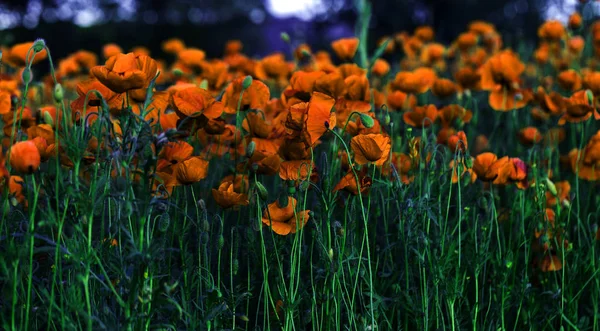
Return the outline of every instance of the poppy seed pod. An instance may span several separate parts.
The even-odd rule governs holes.
[[[27,84],[31,83],[32,79],[33,79],[32,74],[30,67],[25,67],[22,72],[21,76],[23,83],[27,85]]]
[[[33,44],[33,48],[34,52],[38,53],[43,51],[46,46],[44,39],[40,39],[42,38],[35,40]]]
[[[34,142],[30,141],[23,141],[15,144],[11,147],[10,152],[10,166],[18,172],[23,173],[30,174],[36,171],[39,167],[41,161],[41,157],[39,151]]]
[[[54,92],[53,94],[54,100],[58,103],[62,102],[62,101],[64,97],[64,90],[61,84],[59,83],[57,83],[54,88]]]
[[[242,89],[245,90],[249,88],[252,85],[253,79],[251,75],[248,75],[243,79],[242,84]]]

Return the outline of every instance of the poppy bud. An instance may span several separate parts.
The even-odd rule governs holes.
[[[289,43],[290,41],[290,37],[286,32],[282,32],[280,35],[281,38],[284,42]]]
[[[209,85],[208,84],[208,80],[204,79],[200,84],[199,86],[201,89],[208,90]]]
[[[253,79],[251,75],[248,75],[243,79],[242,84],[242,89],[244,90],[248,89],[251,85],[253,81]]]
[[[333,261],[334,253],[333,249],[331,247],[328,251],[328,256],[331,261]]]
[[[31,70],[30,67],[25,67],[23,70],[22,75],[22,79],[23,83],[27,85],[27,84],[31,83],[33,77],[32,76]]]
[[[46,46],[44,39],[43,39],[39,38],[41,39],[36,39],[33,44],[33,49],[35,53],[38,53],[43,51]]]
[[[360,113],[360,116],[362,124],[367,128],[371,128],[374,126],[374,122],[373,118],[366,114]]]
[[[301,192],[306,192],[304,191],[308,190],[310,183],[309,185],[309,181],[305,180],[300,183],[299,188]]]
[[[197,202],[197,204],[200,210],[205,211],[206,209],[206,205],[204,200],[203,199],[199,199]]]
[[[239,263],[238,259],[235,259],[234,258],[232,267],[233,275],[237,275],[239,268]]]
[[[224,237],[221,235],[218,236],[217,245],[217,247],[220,251],[224,246]]]
[[[384,116],[384,123],[385,125],[389,125],[391,122],[391,118],[389,114],[390,113],[386,113]]]
[[[255,182],[256,188],[261,199],[261,200],[266,201],[268,197],[268,192],[267,190],[262,183],[258,182]]]
[[[51,115],[47,112],[43,112],[43,118],[45,123],[51,126],[54,126],[54,121]]]
[[[587,91],[586,89],[586,95],[588,102],[590,105],[594,103],[593,102],[594,97],[592,91],[588,89]]]
[[[177,77],[181,77],[183,75],[183,71],[180,69],[177,68],[172,70],[173,75]]]
[[[552,195],[557,196],[557,190],[555,185],[549,178],[545,178],[546,185],[548,190]]]
[[[58,103],[62,102],[62,101],[64,97],[64,90],[61,84],[59,83],[57,83],[54,88],[54,94],[53,92],[54,100]]]
[[[296,187],[294,186],[288,186],[288,194],[291,196],[295,194],[296,192]]]
[[[161,232],[165,232],[168,230],[170,223],[170,217],[168,213],[165,213],[161,215],[158,222],[159,231]]]
[[[256,143],[253,141],[252,141],[247,145],[246,150],[246,155],[249,159],[250,158],[252,157],[256,147]]]

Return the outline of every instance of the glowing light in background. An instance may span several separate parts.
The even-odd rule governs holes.
[[[276,18],[283,18],[296,17],[305,21],[309,21],[316,16],[327,12],[327,7],[323,0],[266,0],[266,8],[269,13]]]
[[[548,1],[546,8],[543,11],[543,15],[546,20],[557,20],[562,22],[566,24],[570,15],[575,12],[578,0],[558,0],[553,1]]]

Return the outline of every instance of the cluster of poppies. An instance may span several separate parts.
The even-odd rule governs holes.
[[[378,47],[382,56],[360,66],[353,62],[362,43],[357,37],[332,41],[331,51],[313,51],[308,44],[299,44],[290,56],[278,52],[258,59],[245,56],[241,41],[228,41],[222,58],[208,59],[201,49],[190,47],[177,38],[161,44],[170,61],[156,60],[145,47],[137,47],[126,53],[115,43],[103,46],[104,64],[98,64],[98,55],[82,49],[59,61],[50,73],[33,85],[33,70],[50,57],[43,40],[2,48],[2,62],[10,67],[0,77],[0,112],[3,128],[0,173],[3,178],[2,190],[7,190],[15,205],[28,205],[23,190],[24,176],[36,173],[42,163],[57,159],[62,167],[71,168],[78,163],[82,184],[89,180],[89,169],[112,154],[102,152],[116,147],[102,139],[124,140],[121,124],[122,116],[134,116],[147,125],[155,138],[149,148],[153,160],[154,194],[167,199],[177,187],[196,184],[209,176],[208,165],[218,159],[232,165],[232,172],[211,190],[215,202],[222,208],[242,208],[265,189],[256,177],[277,176],[291,188],[308,189],[321,181],[315,160],[316,148],[334,149],[341,172],[329,175],[340,179],[328,190],[356,196],[369,194],[375,170],[381,180],[410,186],[423,167],[431,166],[432,153],[424,148],[426,135],[435,132],[438,143],[456,157],[444,167],[453,182],[468,185],[481,182],[485,188],[512,185],[522,191],[536,184],[530,177],[531,166],[519,157],[495,154],[487,136],[479,133],[471,142],[467,134],[470,123],[487,109],[502,113],[525,110],[536,125],[498,133],[502,136],[515,135],[526,149],[540,145],[555,149],[565,138],[568,124],[595,128],[599,118],[600,72],[595,71],[600,54],[600,23],[584,29],[581,17],[576,12],[566,26],[556,21],[545,22],[539,29],[540,43],[531,61],[525,64],[518,54],[503,46],[500,35],[490,23],[476,21],[449,46],[435,42],[435,32],[428,26],[419,27],[412,34],[404,32],[382,38]],[[560,230],[554,228],[554,207],[568,205],[570,186],[566,179],[554,184],[549,178],[575,178],[592,182],[600,179],[600,130],[590,140],[560,157],[563,171],[559,174],[547,169],[547,212],[536,238],[545,238],[539,249],[552,250],[550,239],[560,236]],[[310,210],[299,208],[297,199],[291,194],[272,202],[263,212],[262,222],[280,236],[300,230],[311,216]],[[87,135],[85,151],[75,160],[58,137],[72,126],[101,127],[105,135]],[[541,265],[543,270],[559,270],[559,259],[547,254]],[[585,33],[592,35],[593,55],[584,55]],[[485,96],[488,105],[477,105],[477,95]],[[131,168],[141,159],[134,154]],[[140,177],[131,172],[134,183]],[[291,44],[289,36],[281,36]]]

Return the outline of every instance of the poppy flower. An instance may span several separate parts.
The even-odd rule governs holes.
[[[219,185],[218,189],[212,189],[212,194],[217,204],[221,207],[225,209],[230,208],[236,206],[249,205],[248,194],[238,193],[234,191],[234,186],[233,182],[229,181],[224,181]]]
[[[476,71],[468,67],[463,67],[457,71],[455,75],[455,79],[461,92],[465,90],[476,90],[480,87],[481,75]]]
[[[570,70],[562,71],[557,77],[557,82],[561,88],[568,91],[573,92],[580,90],[582,86],[582,80],[578,73],[572,69],[568,69]]]
[[[407,94],[399,90],[397,90],[388,92],[387,100],[388,106],[392,108],[397,110],[406,109],[410,109],[414,108],[417,104],[417,100],[415,96],[411,94]],[[337,112],[337,106],[336,109]]]
[[[428,68],[421,68],[412,72],[408,72],[404,71],[398,73],[395,78],[391,83],[392,89],[396,89],[401,91],[405,93],[416,94],[421,94],[427,92],[431,87],[436,79],[436,75],[434,71]]]
[[[414,110],[403,113],[403,119],[406,124],[418,128],[426,128],[433,124],[436,119],[438,115],[438,111],[434,105],[430,104],[430,105],[420,107],[418,106],[414,108]]]
[[[224,110],[224,106],[220,101],[216,101],[214,97],[206,90],[195,86],[191,86],[175,90],[171,97],[171,103],[175,111],[181,119],[188,117],[198,117],[202,115],[209,119],[215,119],[221,116]]]
[[[359,43],[359,39],[354,37],[352,38],[343,38],[332,42],[331,45],[332,48],[338,57],[343,60],[351,60],[354,56],[358,49]]]
[[[336,72],[332,72],[327,74],[321,75],[314,81],[313,91],[321,92],[330,96],[335,99],[344,96],[347,92],[347,88],[346,83],[344,77],[340,73]]]
[[[588,89],[592,91],[593,95],[596,96],[600,95],[600,72],[594,72],[596,71],[592,72],[587,72],[583,77],[583,86]]]
[[[524,145],[527,146],[533,146],[533,145],[541,142],[543,138],[543,136],[540,132],[536,127],[527,127],[522,129],[521,129],[518,134],[519,141]]]
[[[297,200],[290,196],[291,197],[287,197],[287,204],[283,207],[278,200],[268,205],[268,206],[263,212],[262,223],[269,227],[277,234],[286,236],[291,233],[295,233],[305,225],[310,217],[309,212],[311,210],[295,211],[297,207]]]
[[[497,171],[490,171],[492,165],[498,160],[497,156],[493,153],[489,152],[485,152],[476,156],[474,160],[472,169],[476,173],[477,177],[484,181],[493,181],[498,175]]]
[[[281,53],[274,53],[263,58],[258,62],[254,68],[256,77],[261,80],[265,81],[271,79],[281,83],[285,82],[290,74],[291,70],[289,63],[285,61],[285,56]]]
[[[291,181],[307,180],[312,174],[317,175],[314,171],[314,163],[309,160],[293,160],[291,161],[285,161],[281,163],[279,170],[279,176],[282,180]]]
[[[264,110],[270,98],[270,90],[264,83],[258,80],[252,80],[251,84],[247,89],[243,90],[243,82],[246,77],[240,77],[229,84],[224,93],[222,99],[224,106],[224,112],[231,114],[235,114],[238,109],[238,104],[239,102],[240,112],[248,109]]]
[[[391,141],[390,137],[382,134],[361,134],[351,138],[351,148],[354,153],[354,159],[356,163],[361,165],[369,163],[373,163],[378,166],[380,166],[388,160],[391,148]]]
[[[566,34],[566,30],[561,22],[555,20],[551,20],[544,23],[539,27],[538,32],[539,37],[548,41],[556,42],[562,39]]]
[[[464,160],[462,160],[457,164],[456,160],[452,159],[449,164],[449,167],[452,171],[452,183],[457,184],[460,179],[465,178],[469,178],[469,182],[472,183],[476,182],[477,176],[473,169],[467,167]],[[460,170],[460,176],[457,174]]]
[[[448,98],[456,94],[458,89],[455,83],[448,79],[439,78],[435,80],[435,81],[432,87],[432,93],[436,96],[440,98]]]
[[[415,37],[419,38],[421,41],[426,42],[432,41],[435,35],[435,33],[432,27],[430,26],[420,26],[415,29],[414,33]]]
[[[438,111],[438,117],[440,120],[442,127],[447,128],[453,126],[455,122],[459,121],[459,125],[465,123],[469,123],[473,116],[472,112],[456,104],[452,104],[444,107]]]
[[[450,136],[447,141],[447,145],[452,153],[454,153],[458,150],[459,150],[464,154],[468,149],[468,141],[466,135],[464,131],[459,131],[458,133]]]
[[[367,102],[370,101],[371,95],[370,90],[369,81],[366,75],[350,75],[344,79],[347,90],[345,98],[349,100],[363,101]]]
[[[109,58],[106,62],[104,66],[96,66],[91,68],[90,72],[94,76],[103,84],[116,93],[123,93],[132,90],[142,89],[146,87],[155,76],[157,71],[157,63],[150,57],[143,55],[136,55],[132,52],[127,54],[118,54]]]
[[[191,157],[177,164],[174,168],[173,173],[178,183],[182,185],[189,185],[197,182],[205,178],[208,174],[208,168],[209,162],[199,157]]]
[[[102,103],[101,99],[97,96],[95,92],[89,92],[94,90],[101,94],[109,109],[108,110],[113,114],[118,114],[125,105],[125,97],[123,94],[114,92],[94,78],[85,80],[79,82],[76,87],[77,99],[71,102],[72,120],[78,121],[83,119],[87,113],[94,112],[98,110],[91,107],[100,107]],[[85,103],[87,97],[87,106]],[[86,113],[83,112],[85,108]],[[98,116],[95,114],[94,118]]]
[[[576,12],[570,15],[568,22],[568,27],[573,30],[577,30],[582,26],[583,20],[582,16],[578,13]]]
[[[566,111],[563,115],[558,122],[559,125],[563,125],[567,122],[574,123],[578,123],[586,121],[593,116],[595,120],[600,120],[600,114],[594,106],[590,96],[592,95],[585,90],[583,90],[573,94],[570,98],[566,100],[567,105],[566,107]]]
[[[544,256],[540,264],[540,270],[543,272],[547,272],[560,271],[563,267],[563,265],[560,258],[555,255],[551,254],[549,254]]]
[[[356,177],[353,171],[348,171],[344,177],[343,176],[333,190],[335,192],[342,190],[346,191],[354,195],[359,195],[359,186],[360,188],[360,194],[367,194],[372,184],[372,179],[367,174],[367,167],[363,167],[360,171],[357,171],[358,179],[357,183]]]
[[[371,70],[372,70],[373,75],[380,77],[386,76],[390,71],[390,65],[386,60],[382,59],[377,59],[374,63]]]
[[[181,40],[176,38],[172,38],[167,40],[163,42],[161,46],[163,51],[166,53],[173,54],[177,54],[181,51],[185,49],[185,43]]]
[[[10,164],[13,169],[20,173],[29,174],[35,172],[39,168],[41,161],[41,157],[39,151],[34,142],[30,141],[22,141],[14,144],[10,149]]]
[[[324,94],[318,92],[314,92],[308,105],[306,120],[306,131],[308,135],[308,141],[311,146],[317,142],[324,133],[336,126],[336,113],[331,111],[335,103],[334,99]]]
[[[24,67],[31,61],[33,65],[42,61],[47,58],[47,53],[45,49],[38,53],[32,58],[34,51],[30,50],[34,44],[34,42],[27,42],[14,45],[6,52],[4,54],[2,58],[3,61],[15,67]]]
[[[178,61],[188,68],[200,68],[206,56],[204,51],[200,49],[194,48],[188,48],[181,50],[177,53]]]
[[[11,95],[9,92],[5,91],[0,91],[0,115],[5,115],[10,113],[11,109]]]

